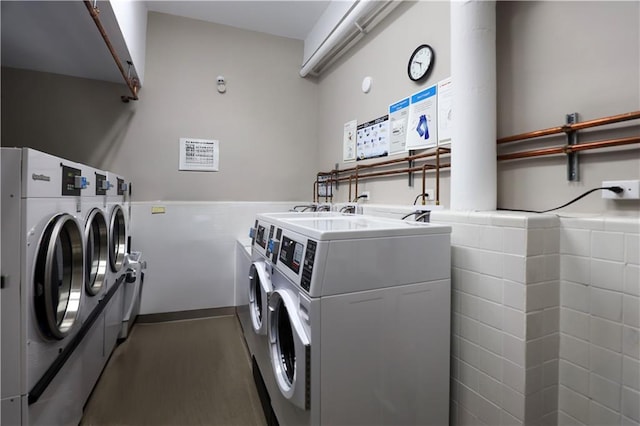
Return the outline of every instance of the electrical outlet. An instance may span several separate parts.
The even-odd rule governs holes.
[[[363,191],[360,195],[361,198],[360,199],[368,201],[370,201],[370,191]]]
[[[435,192],[433,189],[427,188],[424,193],[426,194],[425,197],[425,202],[428,201],[435,201]],[[422,196],[418,196],[416,200],[416,204],[421,204],[422,202]]]
[[[640,199],[640,180],[619,180],[617,181],[603,181],[602,186],[607,187],[618,186],[624,189],[621,193],[616,193],[612,191],[608,190],[602,190],[602,198],[609,199],[617,199],[636,200]]]

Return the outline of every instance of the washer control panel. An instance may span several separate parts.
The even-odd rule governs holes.
[[[315,255],[317,246],[317,242],[309,239],[307,242],[306,252],[305,253],[301,280],[301,284],[302,288],[308,291],[310,290],[312,274],[313,270]]]

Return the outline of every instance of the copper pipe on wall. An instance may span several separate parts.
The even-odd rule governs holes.
[[[119,70],[133,96],[121,96],[122,102],[128,102],[131,100],[138,100],[137,90],[138,90],[137,80],[129,77],[124,69],[123,65],[114,48],[99,17],[99,11],[97,7],[94,7],[91,1],[85,0],[84,3],[88,10],[101,35]]]
[[[435,167],[436,173],[436,191],[435,204],[438,205],[440,204],[440,154],[441,148],[438,148],[436,152],[436,169]],[[450,152],[450,150],[447,151]]]
[[[351,202],[352,196],[352,175],[349,175],[348,179],[349,181],[349,191],[348,202]],[[336,183],[338,180],[339,179],[336,179]]]
[[[359,168],[360,167],[356,166],[355,171],[355,197],[356,197],[358,197],[359,193],[358,192],[358,188],[359,172]],[[356,199],[356,203],[357,202],[357,198]],[[351,201],[351,198],[350,199]]]
[[[499,155],[497,160],[508,160],[541,156],[560,154],[564,154],[581,151],[627,145],[640,143],[640,137],[628,137],[626,138],[612,139],[574,145],[567,145],[560,147],[526,151],[524,151],[508,154]]]
[[[369,164],[360,164],[354,167],[337,170],[333,170],[329,173],[341,174],[342,173],[348,173],[356,170],[357,169],[372,168],[391,165],[394,164],[414,160],[432,157],[436,155],[436,151],[418,154],[410,156],[406,156],[402,158],[392,159]],[[450,149],[446,148],[441,148],[447,152],[450,152]]]
[[[317,193],[318,180],[316,179],[313,186],[313,201],[314,203],[317,202]]]
[[[425,163],[422,168],[422,205],[425,205],[426,203],[425,197],[426,187],[426,170],[427,166]]]
[[[524,133],[498,139],[497,144],[507,143],[556,134],[579,130],[599,126],[617,123],[636,119],[640,119],[640,110],[632,112],[585,121],[536,131]]]
[[[608,140],[598,141],[591,142],[574,145],[567,147],[567,152],[576,152],[586,150],[618,146],[640,143],[640,137],[628,137],[626,138],[612,139]]]

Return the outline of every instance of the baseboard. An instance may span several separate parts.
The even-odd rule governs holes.
[[[211,317],[235,315],[236,310],[234,306],[229,307],[212,308],[182,311],[150,314],[138,315],[136,322],[141,323],[150,323],[174,321],[192,319],[206,318]]]

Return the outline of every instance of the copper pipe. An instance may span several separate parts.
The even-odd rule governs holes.
[[[359,193],[358,192],[358,186],[359,172],[359,168],[357,165],[355,171],[356,172],[355,177],[355,197],[356,197],[358,197]],[[357,198],[356,199],[356,203],[357,202]]]
[[[436,205],[440,205],[440,147],[436,152],[436,184]]]
[[[575,123],[531,132],[524,133],[498,139],[497,144],[507,143],[534,138],[584,129],[599,126],[617,123],[636,119],[640,119],[640,111],[636,111],[627,113]]]
[[[348,179],[349,181],[349,191],[348,202],[351,202],[352,196],[352,175],[349,175]]]
[[[561,126],[557,126],[559,127],[555,127],[536,131],[524,133],[507,137],[501,138],[497,140],[497,144],[501,144],[506,143],[535,138],[556,134],[563,133],[565,129]]]
[[[425,158],[434,157],[437,154],[434,152],[428,152],[410,156],[406,156],[402,158],[387,160],[369,164],[361,164],[354,167],[337,170],[333,170],[330,172],[323,172],[326,173],[334,173],[338,174],[343,173],[348,173],[356,170],[356,168],[360,169],[378,167],[383,166],[387,166],[393,164],[398,163]],[[450,152],[450,149],[444,148],[448,152]]]
[[[427,166],[425,163],[422,168],[422,205],[425,205],[426,203],[425,197],[426,187],[426,170]]]
[[[129,78],[126,71],[125,71],[121,61],[116,52],[105,29],[100,21],[98,8],[93,6],[92,1],[85,0],[84,3],[87,8],[99,31],[120,72],[133,96],[121,96],[123,102],[129,102],[129,100],[138,100],[137,92],[138,88],[137,84],[137,80]]]
[[[584,143],[569,146],[566,148],[568,152],[574,152],[602,148],[610,147],[640,143],[640,137],[628,137],[624,138],[614,139]]]
[[[559,154],[563,154],[587,150],[605,148],[640,143],[640,137],[629,137],[625,138],[613,139],[573,145],[567,145],[560,147],[526,151],[518,152],[509,154],[499,155],[497,160],[508,160],[541,156]]]
[[[316,179],[313,186],[313,202],[317,202],[316,197],[317,192],[318,180]]]

